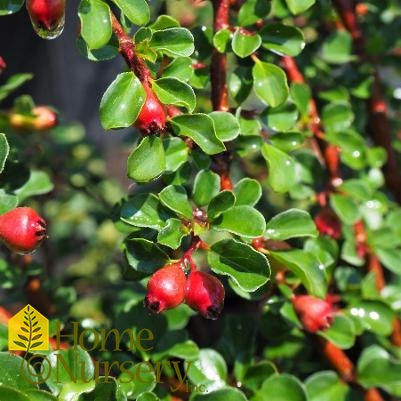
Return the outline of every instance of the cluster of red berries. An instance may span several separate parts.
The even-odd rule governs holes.
[[[187,277],[180,263],[173,263],[165,266],[155,272],[148,281],[147,290],[147,294],[144,301],[145,306],[155,313],[159,313],[165,310],[174,308],[184,302],[204,317],[210,319],[216,319],[219,315],[223,308],[225,292],[224,287],[218,278],[208,273],[196,270],[190,271]]]
[[[0,239],[9,249],[18,253],[25,254],[33,252],[40,244],[46,236],[46,223],[44,219],[38,215],[36,211],[29,207],[18,207],[1,215],[0,216]]]

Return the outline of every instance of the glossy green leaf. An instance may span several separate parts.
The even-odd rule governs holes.
[[[346,63],[353,60],[355,58],[352,54],[352,38],[348,31],[344,30],[336,30],[326,39],[322,47],[322,53],[321,57],[327,62],[335,64],[339,64]]]
[[[373,345],[364,349],[358,361],[357,368],[358,380],[363,386],[368,388],[375,387],[380,387],[396,396],[401,396],[401,362],[391,357],[386,350],[377,345]]]
[[[164,188],[159,194],[159,198],[162,204],[168,208],[190,220],[192,219],[192,208],[188,200],[187,192],[184,187],[175,185],[169,185]]]
[[[6,160],[9,154],[10,148],[9,144],[8,143],[6,135],[3,133],[1,133],[0,136],[0,174],[3,172]]]
[[[161,30],[155,31],[150,42],[150,46],[156,51],[160,51],[166,55],[171,57],[184,56],[189,56],[193,53],[194,49],[194,38],[189,30],[185,28],[168,28]]]
[[[224,142],[225,141],[229,141],[235,139],[239,135],[240,131],[240,127],[238,121],[235,116],[228,112],[220,111],[214,111],[209,114],[213,121],[214,125],[215,131],[217,138]]]
[[[208,206],[207,213],[209,219],[214,219],[224,212],[228,210],[234,206],[236,200],[235,196],[232,191],[225,190],[218,193],[210,202]]]
[[[138,401],[158,401],[160,400],[155,393],[149,392],[145,392],[141,394],[135,399]]]
[[[4,100],[9,94],[16,90],[28,81],[32,79],[34,75],[25,73],[20,73],[22,74],[15,74],[10,77],[4,84],[0,86],[0,101]]]
[[[330,202],[333,209],[338,216],[344,223],[349,224],[355,223],[359,219],[361,218],[361,213],[360,209],[357,204],[353,199],[348,196],[337,194],[332,194],[330,198]]]
[[[318,233],[314,222],[309,213],[299,209],[289,209],[276,215],[267,223],[265,237],[270,239],[283,240],[298,237],[317,237]]]
[[[2,214],[18,206],[18,201],[19,201],[18,197],[14,194],[9,194],[5,192],[2,190],[0,190],[0,214]]]
[[[286,76],[282,69],[273,64],[259,61],[257,61],[252,69],[252,73],[254,81],[254,89],[257,96],[268,105],[272,107],[276,107],[282,104],[287,98],[289,94],[289,89]]]
[[[224,358],[215,350],[207,348],[204,348],[199,351],[199,355],[197,359],[190,364],[188,371],[188,377],[192,383],[198,386],[203,385],[208,393],[214,390],[224,387],[227,376],[227,367]]]
[[[129,0],[112,0],[122,11],[127,18],[133,23],[139,25],[143,25],[147,24],[150,18],[150,11],[149,6],[146,0],[136,0],[133,2]]]
[[[90,400],[95,401],[101,399],[111,401],[127,401],[127,398],[123,392],[120,385],[114,377],[108,376],[100,376],[97,381],[95,389],[90,394]]]
[[[126,393],[130,400],[137,400],[143,394],[151,392],[155,389],[157,379],[154,370],[150,367],[149,362],[145,361],[139,365],[135,364],[125,368],[126,372],[122,372],[118,379],[119,383],[122,388],[122,390]]]
[[[131,225],[138,227],[151,228],[159,231],[165,226],[165,222],[170,216],[167,211],[163,208],[158,199],[155,195],[143,193],[128,199],[121,207],[120,216],[121,220]]]
[[[265,380],[260,390],[256,392],[256,396],[252,400],[259,401],[307,401],[306,391],[303,384],[294,376],[287,374],[281,374],[279,375],[273,375]]]
[[[313,6],[316,1],[317,0],[285,0],[288,7],[292,14],[296,15],[301,13],[307,10],[312,6]]]
[[[194,71],[191,58],[187,57],[177,57],[170,62],[163,71],[163,78],[168,77],[172,77],[182,81],[188,81],[192,76]]]
[[[288,192],[295,184],[295,162],[289,155],[276,148],[271,145],[265,143],[262,148],[262,155],[268,163],[269,169],[268,182],[273,189],[278,192]]]
[[[268,108],[266,112],[267,124],[268,126],[277,131],[287,131],[293,128],[298,118],[298,112],[294,103],[286,102],[280,106],[273,108]]]
[[[266,225],[263,215],[253,207],[246,205],[238,205],[240,206],[235,206],[222,213],[213,223],[213,227],[220,230],[225,230],[240,236],[252,238],[263,235]]]
[[[256,180],[246,177],[236,183],[234,187],[233,191],[236,197],[236,202],[234,203],[238,206],[241,205],[245,205],[254,206],[258,202],[262,195],[262,189],[260,183]]]
[[[238,14],[238,22],[240,26],[247,26],[255,24],[259,20],[264,18],[269,12],[271,7],[270,2],[263,0],[248,0],[242,4]]]
[[[354,119],[354,115],[349,104],[347,103],[331,103],[324,107],[322,113],[322,121],[327,131],[340,132],[350,127]]]
[[[185,115],[175,116],[171,121],[174,130],[177,135],[189,137],[207,154],[214,154],[222,152],[225,150],[225,146],[216,135],[213,120],[205,114],[199,114]]]
[[[15,192],[18,196],[19,201],[21,202],[25,199],[31,196],[45,194],[51,191],[54,187],[49,176],[46,172],[42,171],[38,171],[32,170],[30,174],[29,180],[21,187],[17,190]]]
[[[213,44],[216,49],[221,53],[225,53],[227,52],[233,35],[231,31],[228,29],[224,28],[216,32],[213,38]]]
[[[152,88],[155,92],[158,98],[162,103],[185,107],[189,112],[192,112],[196,106],[196,99],[195,94],[192,88],[186,83],[176,78],[172,77],[166,77],[154,81]]]
[[[176,171],[180,167],[187,161],[188,157],[188,152],[189,150],[185,143],[181,138],[174,137],[170,137],[163,140],[164,148],[165,148],[166,168],[166,172],[171,172]]]
[[[346,401],[346,397],[348,392],[348,387],[339,377],[335,372],[331,371],[322,371],[312,374],[314,375],[309,376],[305,383],[306,390],[308,397],[308,401]]]
[[[155,31],[162,30],[167,28],[171,28],[180,27],[180,24],[178,20],[173,17],[169,15],[162,14],[162,15],[157,16],[156,20],[152,23],[149,26],[149,28]]]
[[[394,249],[377,248],[375,251],[380,261],[386,268],[390,270],[394,273],[398,275],[401,275],[401,266],[400,262],[401,258],[401,249]]]
[[[165,265],[169,259],[166,253],[159,248],[154,242],[141,238],[134,238],[124,241],[123,252],[126,263],[124,274],[124,278],[128,280],[138,280],[150,275],[159,268]]]
[[[131,126],[135,121],[145,101],[146,97],[145,92],[138,78],[131,72],[120,73],[107,89],[101,100],[100,107],[100,117],[101,123],[104,129],[122,128]]]
[[[21,0],[0,0],[0,16],[9,15],[18,12],[22,7],[25,1]]]
[[[39,380],[35,372],[33,377],[29,372],[31,371],[31,366],[28,367],[27,362],[23,360],[23,358],[14,354],[7,352],[0,352],[0,389],[5,386],[23,391],[34,388],[38,388],[36,384]],[[25,376],[27,380],[23,377]],[[5,401],[7,398],[4,398]]]
[[[289,269],[294,275],[298,277],[309,293],[314,296],[322,298],[325,296],[327,289],[327,284],[322,266],[318,259],[311,253],[297,249],[293,249],[288,251],[270,251],[270,257]]]
[[[56,395],[60,400],[71,399],[75,401],[79,395],[91,392],[95,387],[95,372],[93,362],[88,352],[84,351],[81,347],[78,346],[67,350],[58,350],[53,352],[49,352],[47,357],[48,362],[44,361],[44,364],[50,362],[51,367],[44,368],[43,375],[44,380],[47,376],[46,384],[54,395]],[[56,365],[60,364],[61,368]],[[45,353],[43,350],[41,353]]]
[[[290,131],[292,132],[280,132],[275,134],[270,137],[270,141],[273,146],[285,152],[289,152],[296,149],[300,148],[305,141],[305,136],[299,132]]]
[[[29,390],[25,391],[25,394],[28,395],[30,401],[57,401],[56,397],[50,393],[46,391],[40,390]],[[13,400],[14,401],[14,398],[12,398]],[[1,395],[0,398],[1,400]]]
[[[183,225],[182,221],[175,218],[171,218],[165,222],[166,224],[163,229],[159,231],[157,237],[157,241],[159,244],[167,246],[173,249],[177,249],[181,244],[182,239],[188,234],[187,229]]]
[[[78,9],[78,13],[81,23],[81,30],[80,34],[87,44],[89,49],[99,49],[108,43],[112,34],[110,11],[108,4],[101,0],[81,0]]]
[[[349,349],[354,345],[355,341],[355,334],[356,336],[355,328],[353,322],[349,317],[338,314],[335,317],[333,322],[329,328],[318,333],[325,338],[338,347],[342,349]]]
[[[243,290],[247,292],[254,292],[268,281],[270,277],[270,267],[266,257],[247,244],[231,239],[225,239],[213,244],[208,255],[208,261],[213,271],[222,275],[227,275]]]
[[[238,56],[242,58],[248,57],[256,51],[260,47],[262,40],[260,36],[256,33],[250,33],[249,31],[245,31],[240,28],[237,28],[233,36],[231,44],[234,53]]]
[[[311,91],[309,86],[303,83],[292,82],[290,89],[291,93],[291,97],[293,101],[302,115],[307,115],[309,112],[309,104],[311,96]]]
[[[246,401],[247,399],[246,397],[240,390],[233,387],[224,387],[226,388],[221,388],[217,390],[209,392],[207,389],[205,393],[198,392],[193,394],[190,401],[228,401],[226,400],[235,401]]]
[[[393,330],[393,320],[395,316],[393,311],[384,303],[377,301],[363,301],[361,302],[353,302],[349,308],[349,314],[359,320],[365,329],[380,335],[387,336],[391,334]]]
[[[95,61],[96,62],[110,60],[114,58],[118,55],[118,43],[115,37],[112,36],[110,40],[106,45],[99,49],[90,49],[85,41],[82,36],[78,36],[76,40],[76,45],[81,55],[91,61]]]
[[[258,390],[261,386],[264,381],[269,377],[277,373],[277,369],[272,362],[264,361],[260,361],[256,363],[251,365],[247,368],[244,376],[242,380],[245,387],[254,391]]]
[[[297,56],[303,49],[305,45],[305,42],[303,34],[301,30],[295,27],[278,23],[272,23],[267,25],[261,30],[260,34],[262,38],[262,46],[265,48],[281,55]]]
[[[165,152],[161,138],[154,136],[146,136],[141,141],[137,147],[135,147],[129,156],[127,162],[127,176],[138,183],[143,183],[151,181],[157,178],[165,171],[166,165]]]
[[[209,170],[201,170],[196,176],[194,181],[193,194],[193,200],[197,206],[201,207],[207,205],[220,191],[220,177],[215,173]]]
[[[0,398],[1,400],[24,401],[33,401],[29,396],[18,389],[2,385],[0,387]]]

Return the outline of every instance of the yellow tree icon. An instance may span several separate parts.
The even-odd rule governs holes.
[[[47,318],[30,305],[29,304],[21,310],[9,320],[8,331],[8,350],[21,350],[27,352],[32,351],[45,350],[49,350],[49,323]]]

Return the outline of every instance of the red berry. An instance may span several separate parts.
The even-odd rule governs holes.
[[[18,207],[0,216],[0,238],[8,248],[19,253],[24,254],[31,253],[39,246],[41,242],[46,236],[46,223],[44,219],[37,214],[35,210],[29,207]]]
[[[341,222],[335,213],[329,208],[323,208],[315,217],[315,222],[317,229],[321,234],[330,236],[336,240],[340,238],[341,234]]]
[[[166,116],[165,111],[162,105],[157,98],[155,94],[149,86],[145,85],[144,87],[146,94],[146,99],[144,104],[140,112],[134,125],[137,128],[145,135],[148,135],[165,129],[166,120]]]
[[[32,115],[27,115],[16,113],[12,111],[9,115],[9,122],[12,127],[16,130],[21,131],[44,131],[52,128],[56,126],[58,122],[56,112],[50,108],[46,106],[37,106],[32,109]]]
[[[33,26],[38,35],[46,39],[52,39],[60,35],[64,27],[65,13],[65,0],[26,0],[26,7]]]
[[[178,262],[173,264],[167,265],[155,272],[148,281],[147,290],[147,294],[144,301],[145,306],[154,312],[159,313],[165,310],[173,308],[177,306],[183,302],[185,297],[186,277],[182,268]]]
[[[209,319],[217,319],[222,309],[223,309],[225,293],[224,287],[218,278],[210,274],[200,271],[191,272],[187,280],[186,295],[186,303],[193,309],[200,312],[201,315]]]
[[[330,326],[333,320],[334,308],[330,302],[308,295],[300,295],[292,297],[292,302],[295,310],[305,330],[312,333],[326,329]]]

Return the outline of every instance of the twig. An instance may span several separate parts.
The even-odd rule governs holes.
[[[114,14],[111,12],[112,29],[117,37],[119,44],[119,53],[123,56],[127,63],[130,68],[142,83],[148,85],[151,77],[150,71],[142,58],[138,57],[133,39],[125,32],[122,26]]]
[[[387,105],[383,96],[377,66],[375,66],[375,71],[373,77],[372,93],[368,103],[368,113],[369,117],[367,129],[375,144],[384,148],[387,154],[387,162],[384,166],[383,170],[386,184],[393,194],[397,202],[401,204],[401,173],[397,162],[397,158],[391,143],[390,126],[387,116]],[[342,20],[344,25],[350,33],[353,40],[355,51],[362,59],[368,59],[363,39],[362,31],[359,26],[355,9],[351,1],[345,0],[335,0],[334,4]]]
[[[319,160],[324,163],[329,173],[331,186],[335,187],[342,182],[339,169],[339,152],[338,147],[327,143],[324,139],[325,134],[321,126],[320,119],[315,99],[311,98],[309,102],[309,113],[310,119],[309,126],[314,136],[313,141],[311,142],[313,150],[314,150]],[[283,66],[287,74],[289,81],[304,84],[305,80],[303,75],[300,71],[294,58],[287,56],[283,56],[281,59]]]

